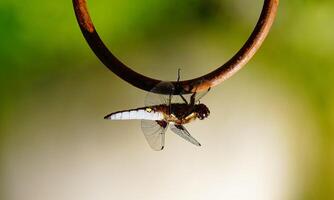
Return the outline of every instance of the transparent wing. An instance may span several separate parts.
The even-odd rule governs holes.
[[[172,99],[172,95],[174,91],[174,87],[172,83],[168,82],[161,82],[158,84],[146,95],[145,102],[144,101],[145,106],[162,105],[160,104],[170,105],[171,99]],[[155,92],[162,92],[166,94],[158,94]]]
[[[170,127],[171,130],[178,135],[189,142],[197,146],[201,146],[201,145],[196,139],[192,137],[183,125],[179,125],[171,124]]]
[[[156,121],[146,120],[142,120],[141,123],[141,127],[145,137],[148,143],[153,150],[159,151],[163,149],[165,144],[165,133],[167,129],[168,125],[168,123],[164,121]]]
[[[200,92],[196,92],[195,98],[195,102],[199,102],[201,98],[202,99],[211,89],[210,87],[208,90]]]
[[[188,103],[189,105],[190,101],[190,98],[191,94],[181,94],[179,95],[174,95],[171,102],[174,103]]]
[[[204,91],[198,92],[196,91],[196,87],[195,89],[196,93],[184,94],[174,95],[172,101],[172,103],[190,103],[193,95],[194,95],[194,102],[197,103],[212,89],[210,88]]]
[[[194,94],[182,94],[178,95],[174,95],[171,102],[174,103],[190,103],[191,101],[191,96]],[[195,97],[195,103],[198,103],[200,99],[202,99],[211,89],[210,87],[209,89],[201,92],[196,92]]]
[[[198,103],[200,100],[202,98],[212,89],[210,88],[207,90],[199,92],[197,92],[197,88],[195,87],[196,88],[192,88],[195,89],[196,94],[195,97],[195,103]],[[204,83],[206,81],[203,79],[196,81],[196,84],[194,85],[199,85]]]

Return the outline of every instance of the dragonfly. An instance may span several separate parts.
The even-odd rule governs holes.
[[[141,128],[150,147],[154,150],[159,151],[164,149],[165,145],[165,134],[169,126],[170,130],[187,141],[197,146],[202,146],[188,131],[184,126],[184,125],[194,121],[195,119],[203,120],[210,115],[210,111],[206,105],[200,102],[200,99],[204,97],[210,90],[210,88],[202,93],[195,92],[191,94],[190,98],[185,98],[188,96],[182,94],[174,95],[175,87],[171,82],[161,82],[154,87],[147,95],[145,99],[145,106],[138,108],[114,112],[106,116],[105,119],[110,120],[141,120]],[[167,95],[157,94],[162,92]],[[179,76],[177,80],[179,81]]]

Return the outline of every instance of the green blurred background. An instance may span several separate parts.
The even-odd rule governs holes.
[[[75,20],[71,0],[47,1],[36,0],[24,1],[1,0],[0,5],[0,183],[0,200],[84,199],[224,199],[289,200],[334,199],[334,93],[332,87],[334,83],[334,4],[332,0],[299,0],[281,1],[277,19],[265,43],[249,64],[232,78],[215,88],[203,100],[211,109],[210,119],[188,125],[189,132],[204,145],[200,148],[196,148],[169,132],[167,136],[167,148],[161,152],[153,152],[146,143],[137,121],[113,122],[103,120],[103,116],[114,111],[142,106],[146,93],[127,84],[106,69],[93,54],[86,43]],[[216,68],[232,56],[248,38],[257,20],[264,1],[229,0],[89,0],[88,4],[92,18],[99,33],[114,54],[134,69],[146,75],[165,80],[175,80],[177,69],[182,67],[182,79],[196,77]]]

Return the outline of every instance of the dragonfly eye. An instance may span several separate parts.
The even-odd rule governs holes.
[[[195,109],[197,113],[198,118],[201,120],[202,120],[208,117],[210,112],[208,108],[203,104],[198,104],[200,105],[197,105]]]
[[[199,113],[198,117],[199,117],[200,120],[202,120],[206,118],[207,116],[207,114],[205,113]]]

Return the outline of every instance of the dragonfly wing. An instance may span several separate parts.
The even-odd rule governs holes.
[[[190,103],[191,101],[191,97],[193,94],[193,93],[191,94],[186,94],[174,95],[172,99],[172,103],[187,103],[185,102]],[[194,98],[195,96],[194,102],[197,103],[212,89],[210,87],[209,89],[204,91],[198,92],[197,91],[195,95]]]
[[[141,127],[145,137],[148,143],[153,150],[159,151],[163,149],[165,144],[165,133],[167,129],[168,125],[169,124],[165,121],[141,120]]]
[[[184,139],[193,144],[197,146],[201,146],[201,145],[196,139],[192,137],[185,127],[182,125],[171,124],[170,129],[175,133]]]
[[[197,87],[196,87],[192,89],[195,91],[196,94],[195,97],[194,101],[195,99],[195,103],[198,103],[200,100],[202,98],[212,89],[210,88],[207,90],[199,92],[197,91]],[[195,85],[200,85],[204,83],[206,81],[203,79],[199,79],[201,80],[196,81]]]
[[[149,106],[162,105],[162,104],[166,105],[170,105],[170,104],[174,90],[175,89],[172,83],[170,82],[161,82],[155,86],[147,95],[144,102],[145,106]],[[157,94],[157,92],[162,92],[166,94]]]
[[[202,99],[211,89],[210,87],[208,90],[201,92],[196,93],[195,100],[195,102],[199,102],[201,98]]]

